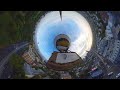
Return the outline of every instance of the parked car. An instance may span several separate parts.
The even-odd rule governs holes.
[[[116,77],[117,78],[119,78],[120,77],[120,73],[118,73]]]
[[[108,73],[108,77],[109,76],[113,75],[113,72],[109,72],[111,73]]]
[[[103,71],[100,69],[98,69],[90,73],[90,76],[95,79],[99,79],[103,77]]]
[[[96,65],[95,67],[90,70],[92,71],[99,69],[98,68]]]

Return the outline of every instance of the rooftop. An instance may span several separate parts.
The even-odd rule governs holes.
[[[48,68],[60,71],[68,70],[76,66],[77,65],[78,65],[84,61],[77,55],[77,54],[73,52],[71,53],[64,53],[54,52],[50,58],[47,63],[47,66]],[[62,57],[61,54],[62,54],[66,55]],[[67,58],[66,54],[67,56],[67,54],[70,56]],[[65,58],[67,59],[64,59]]]

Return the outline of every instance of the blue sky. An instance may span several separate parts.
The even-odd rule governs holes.
[[[66,14],[66,17],[64,13],[63,14],[63,18],[62,22],[60,18],[58,13],[58,17],[57,14],[55,16],[55,13],[53,14],[54,16],[52,16],[52,13],[50,18],[50,15],[47,16],[41,21],[37,24],[36,31],[35,42],[37,43],[37,47],[39,51],[40,54],[46,58],[46,60],[48,60],[53,52],[58,50],[55,48],[54,41],[55,37],[60,34],[64,34],[68,36],[73,44],[71,47],[71,51],[73,48],[73,51],[78,52],[78,55],[80,52],[80,54],[84,52],[85,48],[88,48],[85,46],[88,46],[86,42],[87,40],[87,36],[90,32],[90,28],[88,27],[88,23],[87,25],[84,19],[77,14],[75,12],[75,15],[70,12],[72,14]],[[83,51],[78,51],[81,50]],[[89,39],[91,39],[90,37]],[[91,47],[90,45],[89,47]]]
[[[42,53],[43,51],[43,56],[46,56],[47,60],[49,58],[52,52],[57,51],[57,49],[56,49],[54,44],[54,40],[57,35],[62,34],[68,35],[71,41],[73,41],[77,39],[78,38],[77,34],[80,34],[80,29],[76,23],[72,20],[68,19],[64,20],[61,22],[56,23],[51,25],[51,24],[47,26],[46,24],[44,30],[44,35],[43,33],[39,39],[39,42],[41,42],[39,45],[39,49]]]

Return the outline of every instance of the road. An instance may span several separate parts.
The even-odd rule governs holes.
[[[7,55],[9,56],[7,56],[1,60],[0,65],[0,78],[2,74],[3,69],[4,71],[4,66],[9,60],[10,56],[11,56],[19,50],[23,48],[28,45],[28,43],[24,43],[23,45],[17,47],[16,45],[16,47],[12,52]]]
[[[94,50],[92,51],[99,57],[100,61],[100,65],[99,65],[102,70],[103,70],[104,74],[104,79],[116,79],[116,76],[119,72],[120,74],[120,67],[119,67],[106,58],[101,55],[100,55]],[[108,77],[108,73],[111,73],[109,72],[113,72],[113,75],[109,76]],[[98,62],[99,62],[99,61],[98,60]]]

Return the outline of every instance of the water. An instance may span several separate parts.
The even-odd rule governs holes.
[[[72,11],[63,11],[62,14],[62,22],[58,11],[53,11],[55,12],[50,12],[45,15],[37,24],[35,30],[35,36],[34,36],[36,48],[38,49],[38,53],[44,57],[46,61],[50,58],[51,54],[55,51],[58,51],[55,46],[54,44],[54,40],[56,36],[60,34],[64,34],[68,36],[70,38],[71,42],[71,44],[69,50],[75,52],[80,56],[83,58],[85,57],[87,53],[86,51],[89,51],[91,49],[92,43],[92,34],[91,29],[89,24],[84,17],[80,14],[76,12]]]

